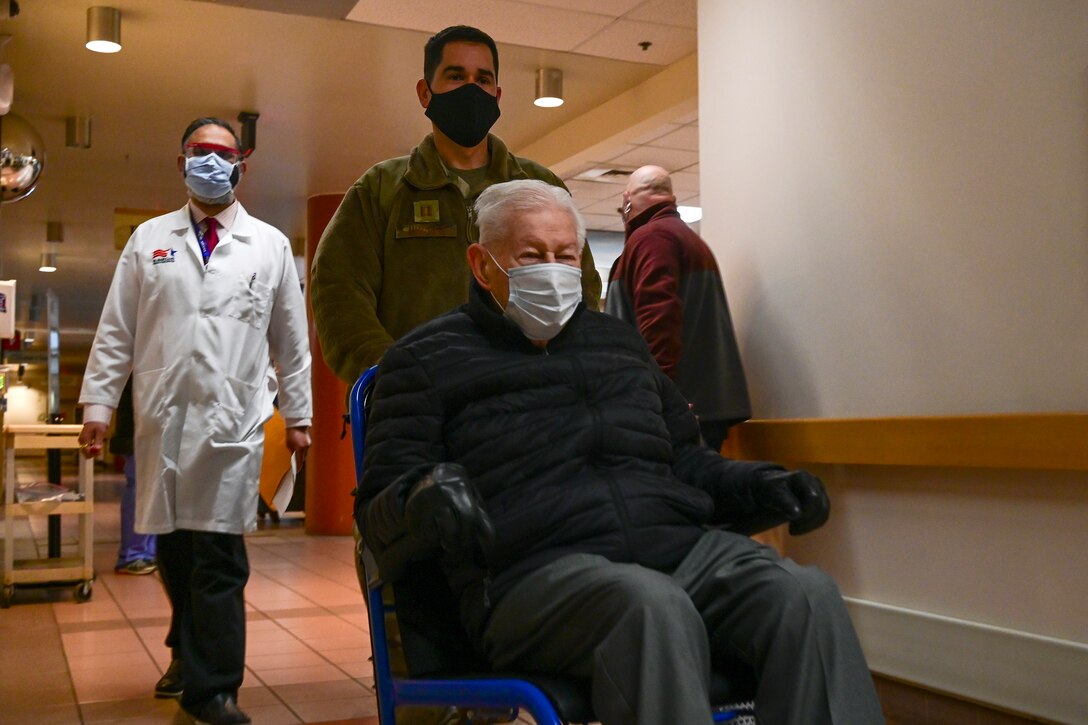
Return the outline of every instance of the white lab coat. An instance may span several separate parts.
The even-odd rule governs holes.
[[[116,407],[130,370],[133,377],[137,485],[136,530],[142,533],[165,533],[181,529],[240,534],[255,529],[264,422],[272,415],[276,386],[268,372],[274,365],[281,413],[288,419],[309,419],[312,409],[308,336],[303,297],[288,240],[278,230],[250,216],[240,205],[231,233],[223,233],[205,269],[187,204],[181,210],[146,221],[132,234],[117,265],[87,365],[79,402]]]

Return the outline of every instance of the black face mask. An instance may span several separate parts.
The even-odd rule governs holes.
[[[433,93],[425,114],[443,133],[460,146],[467,148],[475,147],[483,140],[500,115],[497,99],[475,83],[467,83],[455,89],[441,94]]]

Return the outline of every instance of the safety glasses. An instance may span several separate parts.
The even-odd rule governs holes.
[[[245,158],[247,154],[237,149],[230,147],[216,144],[204,143],[187,143],[184,148],[184,155],[188,158],[213,154],[218,156],[229,163],[234,164]]]

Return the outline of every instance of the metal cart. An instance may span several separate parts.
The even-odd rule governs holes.
[[[79,449],[78,435],[81,429],[80,425],[35,424],[31,425],[7,425],[3,427],[3,501],[2,510],[4,522],[3,588],[0,597],[0,607],[7,608],[11,605],[15,586],[20,584],[55,585],[76,583],[75,600],[84,603],[92,597],[93,567],[93,460],[79,457],[78,483],[77,493],[83,495],[79,501],[52,500],[29,502],[16,502],[16,450]],[[79,523],[77,556],[15,560],[14,555],[14,526],[16,517],[44,516],[64,514],[77,515]]]

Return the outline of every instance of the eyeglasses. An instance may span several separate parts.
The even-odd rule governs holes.
[[[184,155],[188,158],[213,154],[230,163],[234,164],[245,158],[247,154],[237,149],[216,144],[202,143],[190,143],[185,145],[184,150]]]

